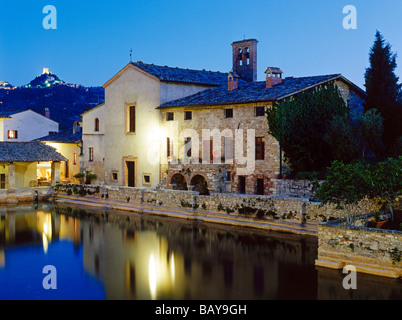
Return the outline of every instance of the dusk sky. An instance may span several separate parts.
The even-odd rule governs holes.
[[[397,74],[402,80],[402,0],[326,0],[250,0],[246,1],[208,0],[146,0],[108,1],[104,0],[90,1],[67,0],[38,1],[3,1],[0,7],[0,81],[7,81],[16,86],[26,85],[47,67],[64,81],[89,86],[101,86],[129,62],[129,49],[133,48],[133,60],[175,67],[229,72],[232,64],[231,42],[248,38],[258,39],[258,80],[264,80],[264,70],[269,66],[281,67],[285,76],[304,76],[340,73],[364,89],[364,71],[369,66],[368,57],[376,30],[380,31],[395,53],[399,53]],[[343,27],[343,9],[348,4],[357,8],[357,30],[348,30]],[[45,5],[53,5],[57,10],[57,30],[45,30],[41,22],[47,16],[42,12]]]

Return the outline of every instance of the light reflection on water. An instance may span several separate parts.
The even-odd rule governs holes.
[[[190,299],[208,300],[307,299],[402,299],[402,281],[358,274],[358,290],[345,290],[342,286],[343,275],[337,271],[322,269],[316,270],[314,264],[317,254],[317,239],[312,237],[263,232],[255,230],[244,230],[214,225],[190,222],[146,215],[140,215],[59,205],[41,204],[38,209],[31,206],[12,208],[0,208],[0,299],[136,299],[140,300],[167,299],[181,300]],[[42,270],[45,265],[54,265],[57,270],[57,290],[45,290],[42,286],[43,275]]]

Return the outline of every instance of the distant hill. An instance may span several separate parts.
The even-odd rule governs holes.
[[[31,88],[45,88],[50,87],[53,85],[63,85],[66,83],[65,82],[59,79],[58,76],[49,72],[46,72],[39,76],[38,76],[33,80],[26,86],[24,87]]]
[[[14,86],[9,83],[5,81],[0,81],[0,89],[4,89],[9,90],[14,88]]]
[[[60,124],[60,130],[69,129],[82,113],[104,102],[104,89],[101,87],[85,87],[81,85],[72,84],[68,84],[61,80],[54,74],[48,72],[44,73],[33,80],[26,86],[16,87],[12,90],[0,90],[0,111],[21,111],[29,109],[41,114],[45,114],[44,109],[48,108],[50,112],[50,118]]]

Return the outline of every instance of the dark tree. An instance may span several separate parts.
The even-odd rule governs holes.
[[[286,159],[295,173],[307,171],[323,171],[332,161],[331,147],[326,140],[326,135],[334,117],[346,115],[348,111],[347,107],[337,87],[334,83],[329,83],[328,85],[319,87],[309,91],[303,92],[289,99],[284,100],[267,110],[267,118],[269,126],[269,132],[280,144]]]
[[[401,96],[401,84],[398,84],[399,79],[394,72],[397,66],[396,59],[397,55],[392,53],[390,44],[386,43],[381,33],[377,31],[375,37],[375,41],[371,49],[369,59],[370,63],[370,67],[366,69],[365,76],[365,84],[367,95],[366,106],[366,110],[377,109],[381,114],[384,119],[384,124],[383,141],[389,153],[392,147],[393,148],[397,140],[402,134],[401,116],[402,110],[402,105],[399,101]]]

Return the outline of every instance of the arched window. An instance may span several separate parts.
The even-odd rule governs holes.
[[[95,122],[94,131],[98,132],[99,130],[99,119],[97,118],[96,117]]]
[[[240,47],[240,49],[238,49],[238,57],[239,65],[242,66],[243,64],[243,51]]]

